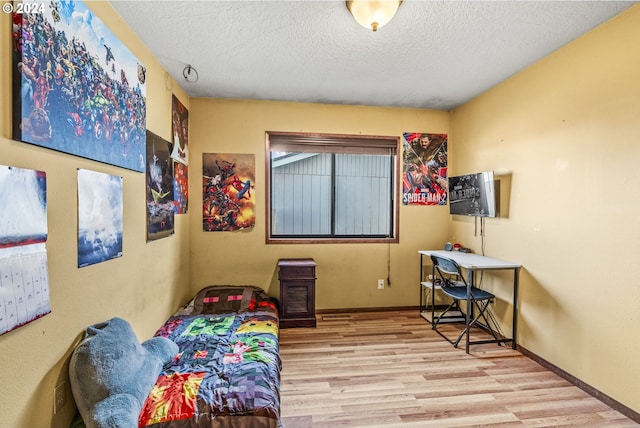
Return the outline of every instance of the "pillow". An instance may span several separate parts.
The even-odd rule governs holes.
[[[214,314],[239,313],[247,310],[252,300],[255,291],[261,291],[263,290],[255,286],[214,285],[203,288],[193,299],[193,307],[192,314]]]
[[[88,428],[129,428],[138,426],[138,419],[143,403],[153,387],[164,365],[173,359],[178,352],[178,346],[169,339],[162,337],[154,337],[141,344],[127,321],[119,318],[113,318],[105,322],[93,325],[87,328],[84,338],[74,351],[70,360],[69,372],[71,388],[80,414]]]

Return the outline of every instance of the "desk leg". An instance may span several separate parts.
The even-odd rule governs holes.
[[[468,270],[467,277],[468,275],[467,286],[467,295],[465,313],[465,320],[466,336],[465,340],[466,344],[465,349],[467,354],[469,354],[470,348],[470,327],[469,329],[471,318],[470,320],[472,310],[471,301],[471,287],[473,283],[474,279],[474,274],[473,270]]]
[[[432,329],[435,329],[435,323],[434,325],[435,319],[435,277],[436,279],[435,272],[435,266],[432,266],[431,275],[431,277],[430,281],[432,281],[432,285],[430,290],[431,294],[431,311]]]
[[[423,256],[424,255],[420,254],[420,277],[418,283],[420,288],[419,289],[420,295],[419,293],[420,298],[419,315],[421,315],[423,308],[423,289],[422,285],[423,277]],[[425,311],[426,309],[426,301],[424,305]]]
[[[513,307],[512,334],[512,349],[516,349],[517,322],[517,318],[518,310],[517,312],[518,300],[519,276],[519,272],[520,268],[514,268],[514,289],[513,293],[514,293]]]

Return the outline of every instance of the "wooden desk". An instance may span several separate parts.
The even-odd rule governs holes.
[[[433,254],[442,257],[448,258],[455,261],[461,267],[467,271],[467,308],[471,307],[469,288],[474,282],[475,272],[479,271],[498,270],[513,270],[513,296],[512,337],[503,340],[512,342],[512,349],[516,349],[517,323],[517,310],[518,296],[519,274],[522,265],[472,253],[464,253],[457,251],[431,250],[420,250],[421,282],[423,277],[422,269],[424,265],[423,260],[425,256],[429,257]],[[467,329],[466,338],[466,352],[469,353],[469,332]],[[470,324],[470,311],[466,309],[466,325]]]

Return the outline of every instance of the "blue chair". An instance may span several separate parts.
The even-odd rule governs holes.
[[[491,334],[495,340],[478,340],[470,343],[484,343],[501,342],[496,333],[498,326],[489,310],[489,305],[496,295],[474,286],[469,287],[459,265],[453,260],[435,255],[431,255],[435,274],[441,282],[441,288],[443,293],[452,298],[452,303],[432,322],[432,328],[455,347],[457,347],[462,337],[469,332],[472,327],[477,326]],[[460,301],[467,303],[467,291],[469,289],[470,307],[465,307],[465,312],[470,310],[469,322],[454,341],[441,332],[438,328],[442,321],[446,319],[448,311],[462,311]]]

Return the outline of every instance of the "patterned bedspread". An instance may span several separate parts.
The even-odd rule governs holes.
[[[251,286],[211,286],[200,291],[187,306],[175,314],[155,333],[173,340],[181,348],[178,356],[164,368],[143,406],[139,419],[139,427],[169,428],[194,427],[227,427],[242,428],[281,427],[279,393],[281,364],[278,352],[278,314],[275,300],[266,295],[260,288]]]

